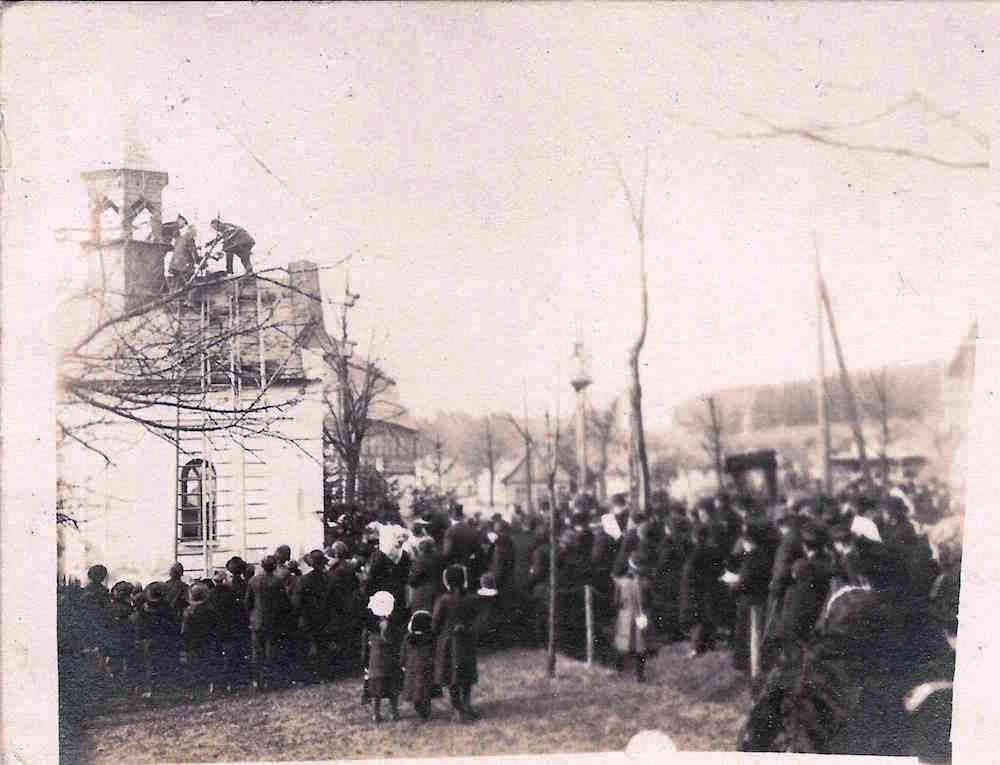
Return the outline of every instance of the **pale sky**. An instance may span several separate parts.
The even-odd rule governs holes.
[[[643,367],[647,423],[667,427],[674,404],[713,388],[805,378],[814,373],[816,335],[812,232],[817,232],[847,360],[855,368],[949,358],[995,283],[989,170],[973,167],[988,161],[997,5],[984,4],[445,4],[23,4],[5,10],[3,22],[3,107],[7,141],[4,257],[24,259],[23,288],[50,284],[80,253],[55,239],[55,228],[86,225],[86,199],[80,172],[119,164],[124,113],[132,111],[152,158],[170,177],[164,209],[206,222],[217,213],[248,228],[257,240],[258,263],[276,265],[303,257],[331,266],[351,254],[351,286],[363,296],[352,316],[363,351],[372,339],[406,406],[418,417],[445,410],[522,412],[525,380],[531,414],[570,410],[569,357],[579,331],[593,356],[593,398],[601,404],[626,391],[626,346],[637,330],[637,244],[610,155],[617,156],[635,187],[647,138],[650,158],[647,227],[651,314]],[[933,155],[945,164],[889,153],[838,149],[799,137],[736,139],[724,137],[768,130],[761,121],[810,130],[844,126],[827,135],[846,142]],[[322,272],[331,297],[344,288],[344,266]]]

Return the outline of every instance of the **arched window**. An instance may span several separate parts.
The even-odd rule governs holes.
[[[196,458],[187,462],[181,469],[179,477],[178,494],[180,509],[180,540],[185,541],[202,541],[205,529],[205,519],[207,514],[209,539],[216,539],[216,471],[210,463],[200,458]]]

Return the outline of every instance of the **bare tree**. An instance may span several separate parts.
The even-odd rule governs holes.
[[[607,500],[607,474],[610,458],[610,450],[616,439],[618,426],[618,407],[619,401],[616,397],[606,409],[602,410],[592,406],[589,412],[590,427],[588,429],[588,434],[596,444],[599,457],[597,475],[600,494],[600,498],[602,502]]]
[[[326,409],[324,420],[324,442],[333,449],[341,464],[344,473],[343,490],[344,501],[350,504],[356,501],[358,480],[362,465],[365,441],[378,422],[390,421],[402,415],[405,411],[387,395],[395,383],[383,371],[371,354],[361,363],[352,362],[354,344],[349,335],[348,312],[361,296],[352,292],[347,281],[340,316],[340,335],[338,348],[324,357],[335,373],[336,384],[327,386],[323,396]]]
[[[333,353],[326,356],[327,363],[336,371],[337,383],[328,385],[324,393],[325,407],[323,433],[325,444],[332,449],[343,471],[343,500],[349,504],[356,502],[358,481],[362,468],[365,442],[379,422],[392,420],[402,414],[403,410],[385,395],[394,384],[375,361],[368,359],[361,363],[353,363],[345,354]]]
[[[690,432],[699,438],[699,446],[710,461],[716,474],[718,489],[722,491],[724,483],[723,462],[726,450],[726,438],[731,430],[728,424],[725,413],[721,404],[716,397],[711,395],[703,399],[705,406],[703,410],[696,410],[683,425]]]
[[[887,367],[880,370],[867,373],[865,381],[864,392],[861,403],[862,407],[869,418],[875,422],[878,428],[879,436],[881,471],[883,485],[887,484],[889,477],[889,458],[888,451],[895,434],[891,424],[891,419],[895,413],[895,404],[891,379]]]
[[[435,429],[424,433],[424,437],[430,447],[428,454],[431,464],[431,469],[434,474],[437,488],[439,492],[443,490],[443,483],[445,478],[456,466],[457,460],[449,456],[441,433]]]
[[[522,439],[525,457],[524,462],[526,478],[527,492],[527,511],[530,516],[534,513],[533,482],[533,473],[532,456],[534,445],[534,441],[530,429],[528,421],[526,416],[523,424],[519,423],[511,414],[508,413],[503,416],[505,421],[512,425]]]
[[[241,448],[254,438],[274,438],[298,445],[279,425],[302,398],[299,384],[288,384],[303,379],[302,349],[320,328],[315,317],[321,316],[320,296],[300,288],[294,272],[288,268],[274,268],[230,278],[191,278],[189,282],[141,296],[121,294],[108,286],[108,280],[73,291],[60,310],[82,331],[68,341],[58,357],[57,449],[81,448],[101,457],[107,467],[114,464],[114,426],[129,422],[180,449],[183,434],[222,433]],[[58,518],[71,524],[74,485],[66,483]],[[305,305],[310,319],[302,323],[288,304]]]
[[[264,435],[262,415],[281,413],[299,400],[268,401],[264,394],[276,383],[287,377],[304,340],[316,329],[315,321],[299,328],[278,308],[296,289],[262,273],[205,283],[192,282],[141,305],[107,316],[107,307],[100,310],[106,317],[71,345],[60,357],[59,380],[61,412],[82,408],[92,413],[88,418],[64,417],[57,422],[62,437],[86,443],[88,432],[118,418],[136,422],[162,437],[178,431],[229,430],[255,435]],[[239,315],[215,312],[199,304],[208,289],[222,295],[228,290],[266,289],[260,282],[275,285],[262,309]],[[220,405],[213,394],[239,383],[252,387],[253,393],[238,407]],[[263,371],[254,352],[247,359],[246,348],[255,349],[260,342],[281,355]],[[163,407],[181,410],[183,415],[178,423],[164,418]],[[272,273],[288,269],[268,269]]]
[[[480,427],[469,437],[467,450],[470,466],[478,470],[485,470],[489,477],[489,504],[491,508],[495,506],[495,489],[496,467],[498,462],[504,455],[506,450],[502,440],[494,430],[492,415],[487,415],[483,419]]]
[[[628,360],[631,377],[629,396],[630,446],[630,463],[633,467],[634,479],[631,483],[632,505],[646,511],[651,502],[651,495],[649,465],[644,432],[640,375],[640,355],[645,343],[648,327],[648,293],[646,269],[646,233],[645,229],[646,197],[649,168],[649,143],[644,146],[644,159],[638,200],[633,194],[625,178],[621,165],[616,159],[615,164],[636,233],[639,251],[640,329],[629,350]]]
[[[958,170],[988,170],[990,166],[988,153],[989,147],[989,134],[966,123],[958,111],[944,111],[919,92],[913,92],[877,114],[836,124],[782,125],[753,113],[737,112],[743,117],[760,125],[758,130],[726,131],[676,112],[669,112],[668,116],[675,121],[703,130],[721,140],[743,140],[748,141],[786,139],[795,139],[840,150],[887,156],[931,164]],[[885,143],[851,140],[843,135],[843,131],[877,123],[908,107],[917,107],[931,120],[948,122],[971,138],[980,148],[980,156],[963,158],[942,156],[903,144]]]

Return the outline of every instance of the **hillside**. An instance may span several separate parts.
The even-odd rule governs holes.
[[[817,424],[817,408],[816,384],[814,379],[779,384],[738,387],[709,392],[721,407],[727,426],[732,432],[745,434],[782,428],[812,425]],[[942,417],[942,393],[945,368],[940,362],[915,366],[895,367],[886,369],[891,410],[894,417],[903,420],[920,419],[927,422],[936,422]],[[845,392],[838,377],[832,374],[826,379],[831,423],[848,423],[848,414]],[[852,374],[859,406],[876,403],[873,377],[880,375],[881,370],[868,370]],[[693,420],[704,404],[702,399],[691,399],[676,408],[674,418],[675,425],[683,426]]]

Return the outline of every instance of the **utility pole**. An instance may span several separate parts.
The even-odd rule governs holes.
[[[360,298],[360,294],[350,292],[349,271],[345,279],[344,298],[341,307],[341,331],[340,346],[337,350],[338,398],[340,417],[341,438],[350,440],[349,449],[354,450],[355,426],[350,387],[350,361],[355,343],[349,339],[348,324],[348,312]],[[359,464],[345,464],[344,499],[345,503],[353,503],[356,498]]]
[[[579,479],[578,486],[578,494],[584,494],[587,488],[587,435],[586,431],[587,409],[587,389],[592,382],[588,370],[587,359],[582,340],[578,340],[575,344],[572,360],[574,365],[574,375],[570,382],[576,394],[576,421],[575,425],[576,445],[576,453]]]
[[[829,295],[821,273],[818,276],[820,296],[827,315],[846,398],[849,416],[857,450],[859,455],[860,466],[863,480],[867,488],[872,489],[872,481],[868,464],[864,439],[858,412],[856,399],[841,347]]]
[[[818,364],[816,389],[818,412],[818,438],[820,450],[822,487],[825,494],[830,495],[832,491],[832,477],[830,457],[831,450],[828,402],[826,391],[826,378],[825,365],[823,292],[817,235],[813,233],[813,239],[815,254],[817,314]]]
[[[548,477],[549,497],[549,589],[548,612],[548,640],[547,667],[548,677],[554,678],[556,673],[557,588],[557,562],[556,519],[556,476],[558,467],[559,430],[558,413],[554,442],[551,437],[552,433],[548,412],[546,412],[546,436],[550,446]]]

